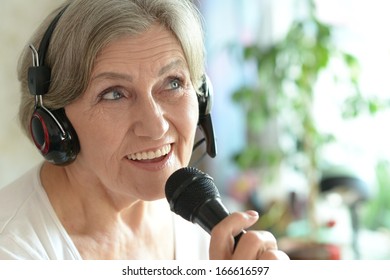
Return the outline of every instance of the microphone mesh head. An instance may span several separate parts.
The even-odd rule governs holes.
[[[166,183],[165,190],[166,197],[170,205],[172,211],[181,216],[185,219],[192,222],[192,217],[195,210],[206,201],[212,198],[220,197],[218,190],[215,185],[212,177],[205,173],[193,167],[184,167],[174,172],[168,179]]]

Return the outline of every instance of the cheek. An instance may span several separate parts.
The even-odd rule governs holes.
[[[113,147],[116,147],[120,138],[120,133],[122,130],[118,128],[118,122],[113,122],[105,118],[98,112],[93,113],[89,112],[85,112],[81,110],[80,105],[78,103],[67,106],[66,113],[78,136],[80,143],[80,157],[86,159],[96,161],[97,158],[102,157],[106,157],[113,154]]]
[[[176,126],[179,132],[180,138],[183,142],[185,149],[183,152],[189,157],[192,153],[192,149],[196,131],[198,120],[198,105],[196,97],[189,100],[187,106],[179,106],[180,111],[176,115]]]
[[[89,122],[82,122],[77,126],[76,131],[80,131],[79,137],[80,141],[81,150],[85,152],[94,153],[105,154],[118,144],[117,141],[121,138],[119,134],[121,130],[115,128],[115,124],[112,123],[108,124],[103,122],[95,121]]]

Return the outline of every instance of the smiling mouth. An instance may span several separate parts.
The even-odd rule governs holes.
[[[139,152],[128,155],[127,154],[127,158],[130,160],[137,161],[148,161],[158,159],[167,155],[171,150],[171,145],[169,144],[166,145],[156,150],[152,151]]]

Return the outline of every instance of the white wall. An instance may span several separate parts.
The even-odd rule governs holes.
[[[62,2],[61,0],[1,0],[0,7],[0,83],[1,87],[0,98],[0,188],[17,177],[26,170],[39,161],[41,157],[22,132],[19,126],[17,114],[20,96],[19,90],[19,86],[16,75],[16,70],[18,58],[21,51],[25,46],[32,33],[37,27],[47,14]]]

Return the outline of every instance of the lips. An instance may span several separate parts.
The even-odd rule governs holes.
[[[162,147],[155,150],[146,151],[142,152],[139,152],[127,155],[127,157],[129,160],[136,161],[152,161],[160,158],[168,154],[171,150],[171,146],[172,145],[168,144]]]

